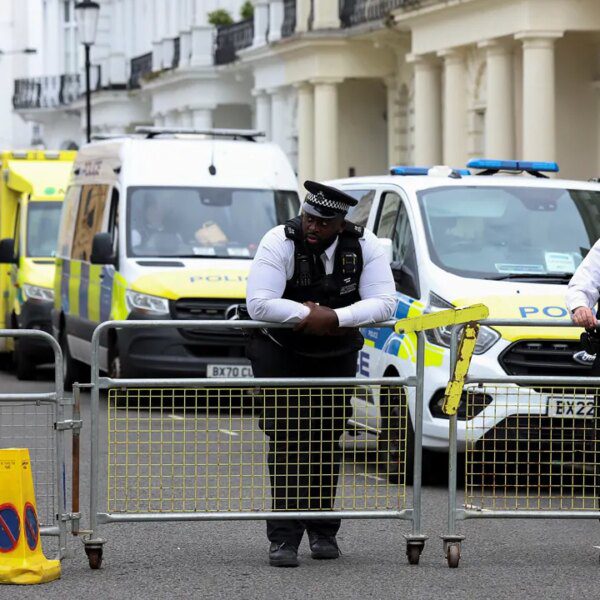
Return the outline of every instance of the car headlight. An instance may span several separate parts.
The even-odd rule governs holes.
[[[22,288],[24,296],[28,299],[37,300],[48,301],[52,302],[54,299],[54,293],[53,289],[34,285],[27,284],[23,284]]]
[[[479,332],[477,342],[474,350],[474,354],[482,354],[488,351],[501,337],[497,331],[489,327],[481,326]],[[425,331],[425,337],[430,343],[450,349],[452,328],[451,326],[447,326]],[[429,306],[432,312],[439,310],[456,308],[451,304],[433,293],[430,293]]]
[[[127,306],[130,311],[135,309],[150,314],[162,314],[169,313],[169,305],[167,299],[142,293],[128,290],[126,292],[126,298]]]

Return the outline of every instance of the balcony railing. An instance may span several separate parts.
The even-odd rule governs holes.
[[[417,8],[421,4],[421,0],[340,0],[340,20],[343,27],[350,27],[371,21],[381,20],[387,17],[391,11],[400,8]]]
[[[215,55],[215,64],[220,65],[231,63],[237,59],[237,52],[252,45],[254,34],[254,22],[252,18],[229,25],[223,26],[219,26],[217,32]]]
[[[289,37],[294,34],[296,27],[296,0],[284,0],[284,18],[281,33],[282,37]]]
[[[173,39],[174,47],[174,51],[173,55],[172,68],[175,69],[179,66],[181,54],[181,49],[180,38],[178,37]]]
[[[131,89],[135,89],[140,87],[140,79],[146,75],[152,72],[152,52],[132,58],[130,62],[130,75],[128,83],[128,87]]]
[[[14,109],[43,109],[70,105],[85,93],[85,79],[78,74],[62,74],[64,75],[18,79],[14,81],[13,105]],[[101,65],[92,65],[90,76],[90,87],[93,92],[101,89]]]

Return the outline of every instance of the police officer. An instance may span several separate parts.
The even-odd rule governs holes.
[[[573,322],[577,325],[588,329],[595,328],[598,323],[593,307],[597,304],[600,294],[600,239],[594,245],[574,273],[568,285],[566,300]]]
[[[357,326],[387,320],[392,316],[396,305],[394,279],[384,252],[374,234],[345,220],[349,208],[358,203],[354,198],[332,187],[307,180],[304,185],[308,191],[300,216],[270,230],[261,241],[250,271],[247,290],[247,305],[251,319],[294,324],[294,329],[271,329],[253,334],[247,350],[256,377],[355,377],[357,355],[364,342]],[[269,439],[269,463],[273,510],[333,510],[335,501],[340,457],[339,439],[348,416],[350,392],[342,389],[305,390],[273,390],[266,395],[262,426]],[[271,566],[298,566],[297,551],[305,530],[308,534],[312,558],[333,559],[340,556],[336,536],[340,526],[340,519],[267,520],[267,537],[271,543],[269,557]]]

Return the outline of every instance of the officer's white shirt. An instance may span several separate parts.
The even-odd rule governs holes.
[[[282,298],[288,280],[292,278],[294,271],[294,242],[285,236],[284,226],[280,225],[267,232],[261,241],[250,270],[247,289],[247,303],[248,311],[252,319],[281,323],[296,323],[305,318],[310,312],[309,308],[300,303]],[[361,300],[347,307],[335,309],[340,327],[353,327],[388,320],[394,314],[396,305],[395,286],[390,266],[379,242],[372,232],[365,230],[364,235],[359,240],[363,256],[363,269],[359,282],[359,292]],[[338,242],[338,238],[321,254],[326,274],[332,274],[334,266],[334,257]]]
[[[566,296],[566,301],[568,309],[572,311],[579,307],[586,307],[593,308],[598,301],[600,294],[600,240],[598,240],[590,250],[582,262],[576,270],[568,285]]]

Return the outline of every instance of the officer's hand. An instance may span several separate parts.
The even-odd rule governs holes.
[[[317,335],[328,335],[334,333],[338,327],[339,323],[337,315],[333,309],[326,307],[317,305],[311,301],[304,304],[310,309],[310,314],[295,326],[294,331]]]
[[[597,326],[598,322],[594,313],[591,308],[585,307],[577,307],[572,313],[572,320],[576,326],[577,325],[589,329],[593,328]]]

